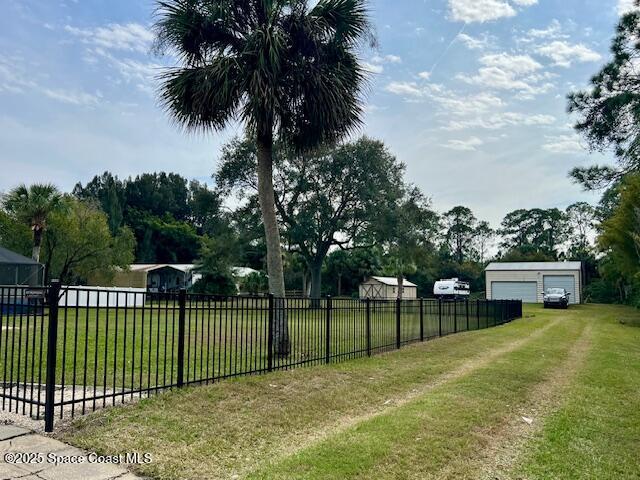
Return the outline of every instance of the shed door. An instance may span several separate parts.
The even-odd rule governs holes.
[[[576,294],[575,289],[575,276],[559,275],[544,275],[543,280],[543,287],[545,291],[549,288],[563,288],[571,294],[569,298],[570,303],[578,303],[579,299]]]
[[[521,300],[526,303],[537,303],[537,282],[506,282],[494,281],[491,285],[491,291],[492,299],[497,300]]]

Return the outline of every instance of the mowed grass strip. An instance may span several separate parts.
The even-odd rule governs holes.
[[[369,416],[393,408],[397,398],[402,398],[456,371],[483,360],[488,356],[547,328],[551,331],[558,328],[557,319],[551,315],[540,316],[536,309],[535,316],[500,327],[460,334],[408,347],[384,355],[332,365],[275,373],[263,376],[242,378],[213,385],[177,391],[142,401],[138,404],[104,411],[76,420],[69,430],[62,434],[63,439],[79,446],[103,453],[122,453],[136,450],[153,453],[154,463],[137,467],[139,472],[157,478],[227,478],[234,474],[246,474],[270,461],[290,454],[297,449],[327,437],[363,416]]]
[[[512,473],[511,478],[554,479],[640,479],[640,327],[640,315],[638,311],[623,307],[606,307],[588,306],[582,311],[586,314],[581,320],[586,321],[589,316],[600,316],[600,321],[594,323],[594,341],[589,356],[572,387],[567,394],[564,406],[548,418],[539,436],[529,447],[529,454]]]
[[[525,402],[531,391],[546,379],[555,368],[565,360],[571,346],[581,334],[585,324],[571,321],[567,318],[566,322],[558,323],[540,336],[514,350],[499,357],[488,366],[476,370],[442,385],[403,406],[389,410],[293,455],[272,463],[264,469],[252,473],[248,478],[306,478],[310,479],[377,478],[478,478],[474,465],[459,460],[475,456],[483,447],[485,436],[480,432],[503,423],[509,415],[519,415],[519,405]],[[457,468],[450,468],[453,462]]]

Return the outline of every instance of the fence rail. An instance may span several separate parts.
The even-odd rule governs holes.
[[[521,301],[503,300],[364,300],[326,297],[315,301],[306,298],[240,297],[189,294],[185,292],[149,295],[139,292],[62,287],[54,282],[50,287],[0,287],[0,368],[2,409],[45,420],[45,430],[52,431],[55,417],[72,416],[176,387],[213,382],[232,377],[257,374],[300,366],[326,364],[380,353],[413,343],[464,331],[493,327],[522,316]],[[283,345],[276,337],[277,332],[288,333],[287,355],[280,354]]]

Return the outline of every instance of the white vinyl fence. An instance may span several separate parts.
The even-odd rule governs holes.
[[[139,307],[144,306],[146,299],[146,289],[142,288],[110,287],[98,287],[82,286],[84,287],[63,286],[61,290],[61,296],[59,302],[59,306],[76,307]]]

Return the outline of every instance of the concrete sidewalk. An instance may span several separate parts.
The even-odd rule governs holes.
[[[132,480],[142,478],[136,476],[130,472],[121,464],[108,463],[102,458],[98,458],[94,455],[89,455],[81,450],[56,440],[13,425],[0,425],[0,480],[16,479],[27,480]]]

